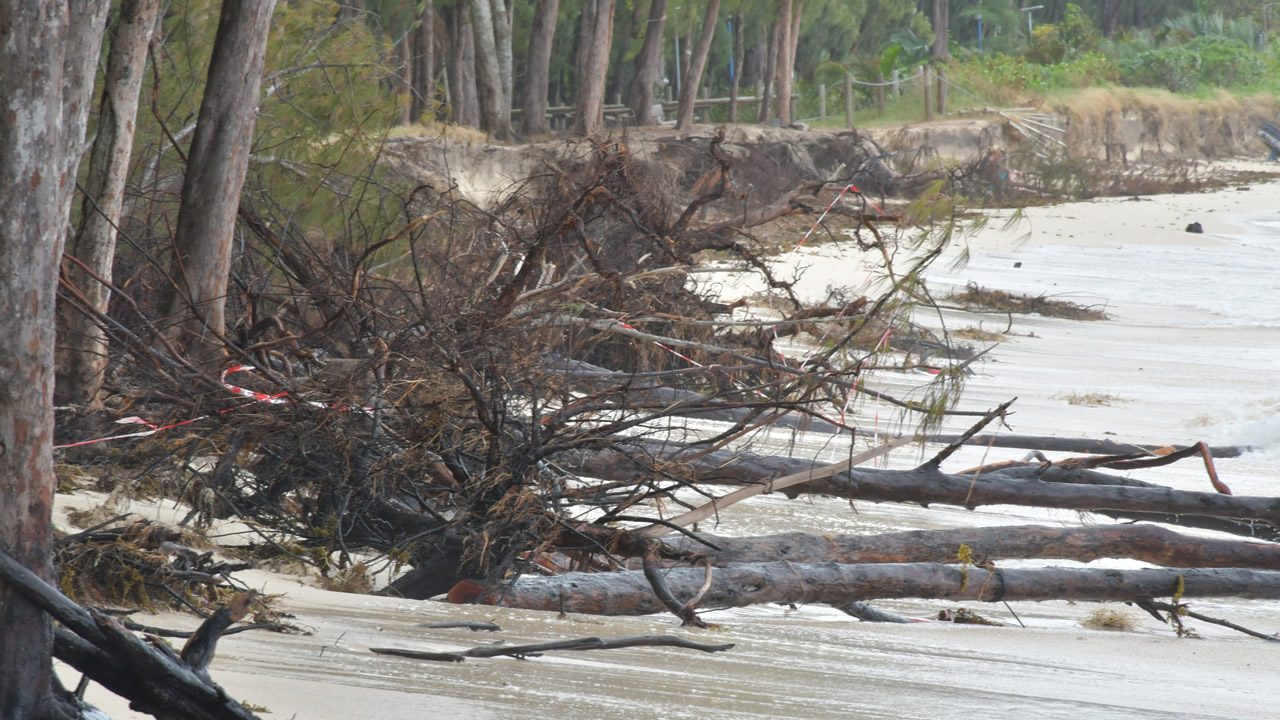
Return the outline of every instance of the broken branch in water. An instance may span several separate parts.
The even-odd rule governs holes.
[[[547,651],[560,650],[582,650],[615,649],[642,646],[656,646],[675,647],[710,652],[726,651],[733,648],[735,644],[705,644],[670,635],[641,635],[612,638],[591,637],[514,646],[484,646],[457,653],[421,651],[397,648],[369,648],[372,653],[427,660],[461,662],[467,657],[480,658],[503,656],[513,656],[522,658],[533,657]]]
[[[1204,615],[1190,610],[1186,605],[1181,604],[1152,601],[1146,604],[1151,608],[1144,607],[1149,613],[1153,609],[1159,611],[1163,611],[1173,614],[1184,615],[1205,622],[1229,628],[1257,638],[1273,642],[1280,642],[1280,634],[1266,634],[1249,629],[1229,621]]]

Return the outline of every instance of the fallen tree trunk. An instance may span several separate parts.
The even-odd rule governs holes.
[[[1137,570],[1044,568],[1009,570],[957,567],[934,563],[849,564],[773,562],[729,565],[716,570],[700,605],[704,609],[721,609],[767,603],[814,603],[843,605],[860,600],[914,598],[985,602],[1067,600],[1096,601],[1142,601],[1174,595],[1182,584],[1182,600],[1211,597],[1280,599],[1280,572],[1237,569],[1145,569]],[[551,611],[604,615],[643,615],[666,611],[642,571],[607,573],[573,573],[544,577],[524,577],[512,585],[491,588],[476,601],[482,604]],[[702,587],[706,575],[701,568],[674,568],[665,572],[665,583],[678,598],[692,598]]]
[[[181,717],[196,720],[256,720],[257,716],[227,694],[223,689],[170,655],[152,648],[111,618],[95,610],[86,610],[70,600],[4,552],[0,550],[0,575],[65,627],[55,634],[55,656],[130,701],[134,709],[163,717]]]
[[[975,475],[946,474],[929,462],[912,470],[881,470],[870,468],[852,468],[841,473],[787,488],[789,498],[806,492],[859,500],[912,503],[924,506],[940,503],[972,508],[987,505],[1014,505],[1129,514],[1163,514],[1174,521],[1178,515],[1250,521],[1235,528],[1242,534],[1270,539],[1280,537],[1280,498],[1183,491],[1157,486],[1070,484],[1060,480],[1098,472],[1053,466],[1037,476],[1037,468],[1022,466]],[[680,479],[694,483],[732,485],[755,484],[822,465],[811,460],[725,451],[698,454],[677,452],[657,454],[670,473],[678,464]],[[639,480],[654,475],[654,463],[613,449],[586,454],[580,464],[571,465],[581,474],[613,480]]]
[[[1033,525],[1002,527],[967,528],[952,530],[910,531],[871,535],[830,536],[801,533],[732,538],[696,533],[701,543],[685,537],[667,543],[679,551],[702,554],[715,565],[775,561],[807,563],[957,563],[960,545],[967,545],[977,561],[1009,559],[1065,559],[1087,562],[1101,558],[1129,558],[1167,567],[1233,567],[1280,571],[1280,545],[1191,537],[1154,525],[1121,525],[1063,528]]]

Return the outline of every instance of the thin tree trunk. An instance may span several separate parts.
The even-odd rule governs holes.
[[[1239,597],[1258,599],[1280,599],[1280,572],[1229,568],[1120,570],[1093,568],[987,569],[928,563],[859,564],[770,562],[766,563],[734,564],[713,570],[710,585],[698,606],[704,609],[718,609],[768,603],[822,604],[841,605],[860,600],[915,598],[982,602],[1066,600],[1136,602],[1172,596],[1180,586],[1186,598]],[[572,613],[607,615],[642,615],[666,611],[643,571],[625,571],[608,573],[568,573],[547,577],[524,576],[513,584],[495,587],[477,599],[482,604]],[[677,599],[684,602],[698,594],[706,578],[703,568],[676,568],[665,571],[664,582]]]
[[[412,122],[421,122],[426,113],[433,112],[435,88],[434,22],[435,16],[434,0],[425,0],[420,23],[413,37],[414,57],[412,79],[412,99],[411,118]]]
[[[5,119],[0,127],[0,221],[0,332],[6,349],[0,353],[0,531],[0,549],[47,582],[55,578],[51,562],[51,516],[56,483],[52,459],[55,311],[59,259],[63,248],[107,10],[107,0],[56,1],[0,0],[0,96],[6,99]],[[52,650],[53,626],[45,612],[7,581],[0,583],[0,716],[7,718],[53,718],[62,710],[53,695]]]
[[[451,59],[449,71],[449,79],[453,120],[456,124],[471,127],[478,127],[480,122],[475,73],[474,38],[470,14],[465,3],[455,4],[452,16]]]
[[[504,141],[510,139],[510,105],[504,93],[504,83],[495,32],[495,19],[491,10],[490,0],[469,0],[472,17],[472,24],[475,43],[477,84],[481,117],[481,127],[495,139]]]
[[[413,60],[412,37],[407,34],[402,39],[399,46],[401,63],[399,96],[398,101],[400,113],[400,125],[408,125],[412,123],[413,91]]]
[[[773,114],[772,98],[777,72],[781,27],[780,23],[775,23],[769,36],[768,49],[758,114],[759,123],[767,123]]]
[[[586,136],[594,134],[603,129],[604,123],[603,116],[604,94],[611,48],[613,19],[615,4],[614,0],[588,0],[595,5],[583,71],[580,76],[576,131],[578,135]]]
[[[503,0],[491,0],[495,42],[500,75],[502,83],[504,101],[506,105],[504,111],[507,117],[507,125],[510,126],[510,108],[514,97],[513,90],[513,55],[511,17],[508,8]]]
[[[686,70],[679,103],[677,129],[686,131],[692,127],[694,114],[695,103],[716,27],[718,23],[718,11],[721,0],[708,0],[705,11],[700,37]]]
[[[176,251],[171,271],[180,291],[173,294],[168,310],[171,318],[182,318],[189,344],[201,348],[197,354],[202,361],[213,361],[222,355],[220,338],[225,328],[225,302],[240,193],[246,175],[274,0],[224,0],[210,62],[208,78],[188,158],[174,240]]]
[[[931,57],[946,60],[949,56],[948,50],[949,36],[949,0],[933,0],[931,19],[932,28],[935,36],[931,49]]]
[[[548,105],[549,73],[559,0],[538,0],[538,5],[534,15],[528,54],[521,122],[521,134],[528,137],[547,133],[546,110]]]
[[[83,294],[83,301],[99,314],[107,313],[110,298],[108,288],[92,276],[110,280],[127,173],[130,160],[147,50],[156,22],[160,0],[122,0],[109,53],[96,134],[85,182],[79,229],[69,238],[67,252],[86,265],[87,271],[75,262],[65,264],[65,278]],[[58,404],[96,405],[107,363],[108,349],[107,336],[92,314],[76,308],[75,303],[59,302],[58,375],[54,390]]]
[[[731,80],[728,123],[738,123],[738,100],[744,68],[745,57],[744,48],[745,33],[743,27],[743,15],[741,11],[734,14],[733,25],[733,76]]]
[[[635,70],[630,92],[630,108],[636,125],[653,125],[652,107],[654,103],[653,89],[659,78],[666,14],[667,0],[652,0],[642,47],[635,60]]]

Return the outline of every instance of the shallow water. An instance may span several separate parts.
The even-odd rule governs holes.
[[[671,617],[557,619],[554,614],[325,593],[287,578],[254,572],[250,583],[281,594],[309,636],[244,633],[224,639],[211,671],[236,697],[269,707],[270,717],[327,718],[626,718],[1158,718],[1271,718],[1280,714],[1280,643],[1270,644],[1204,623],[1190,623],[1205,639],[1187,641],[1135,608],[1133,632],[1088,631],[1079,624],[1097,605],[1060,602],[985,605],[975,610],[1008,624],[997,629],[932,622],[897,625],[862,624],[828,607],[761,606],[708,614],[722,628],[713,632],[680,630]],[[1220,475],[1239,494],[1279,495],[1280,393],[1273,367],[1280,352],[1279,216],[1266,206],[1280,186],[1129,204],[1116,200],[1034,210],[1030,240],[994,231],[974,240],[969,265],[954,271],[941,261],[929,281],[938,288],[967,283],[1106,304],[1113,321],[1085,323],[1036,317],[1016,317],[1010,338],[976,367],[961,407],[983,410],[1016,395],[1012,432],[1171,443],[1197,441],[1257,444],[1259,452],[1217,462]],[[1074,512],[1009,507],[931,508],[762,495],[724,514],[714,532],[745,535],[796,530],[832,534],[1038,522],[1067,525],[1093,520]],[[503,639],[508,644],[573,637],[626,635],[673,632],[707,642],[734,642],[733,651],[711,655],[686,650],[651,648],[556,654],[529,660],[501,658],[452,664],[373,655],[369,646],[456,650]],[[1267,632],[1280,631],[1280,602],[1190,599],[1197,610]],[[866,272],[837,246],[822,246],[785,260],[814,267],[807,291],[820,294],[834,277],[860,281]],[[775,432],[756,445],[827,460],[845,456],[840,440]],[[1131,475],[1185,489],[1208,490],[1203,468],[1195,460]],[[499,634],[417,628],[416,623],[449,619],[495,620],[506,629]],[[952,469],[1021,456],[1023,451],[963,448],[946,467]],[[885,610],[924,619],[953,604],[937,600],[876,603]],[[896,417],[890,408],[864,403],[856,407],[862,426],[891,431]],[[1117,398],[1109,407],[1072,406],[1064,397],[1070,392],[1102,392]],[[903,448],[885,462],[908,468],[921,460],[918,448]],[[878,381],[906,392],[929,379],[883,376]],[[943,319],[953,328],[978,324],[974,317],[949,312]],[[1204,237],[1180,234],[1191,219],[1206,219]],[[194,625],[191,617],[156,618],[155,624]]]

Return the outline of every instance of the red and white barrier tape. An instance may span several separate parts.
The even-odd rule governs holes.
[[[194,423],[218,415],[234,411],[249,406],[248,404],[224,409],[218,412],[159,427],[137,416],[116,420],[115,424],[141,424],[149,428],[148,430],[118,435],[107,436],[89,440],[53,446],[55,450],[76,447],[129,438],[150,436],[166,430]],[[267,394],[254,391],[228,383],[226,378],[233,373],[255,371],[256,367],[252,365],[237,365],[224,370],[220,376],[220,382],[224,388],[237,395],[252,399],[255,403],[260,402],[276,405],[291,404],[297,402],[287,397],[287,392]],[[305,401],[305,404],[315,407],[331,409],[341,412],[359,411],[364,412],[373,412],[373,408],[330,405],[314,401]]]

